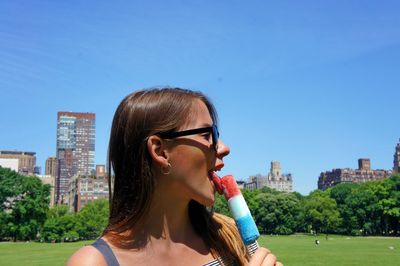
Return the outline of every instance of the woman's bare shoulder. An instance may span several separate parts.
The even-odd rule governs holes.
[[[103,266],[107,266],[107,262],[103,256],[95,247],[91,246],[85,246],[80,249],[73,254],[69,259],[67,263],[67,266],[89,266],[94,265]]]

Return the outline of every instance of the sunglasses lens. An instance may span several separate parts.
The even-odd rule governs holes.
[[[212,135],[213,145],[216,152],[218,149],[218,143],[219,135],[218,128],[214,125],[213,124],[212,131]]]

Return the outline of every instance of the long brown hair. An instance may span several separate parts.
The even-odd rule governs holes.
[[[116,110],[112,124],[108,154],[108,165],[110,196],[110,213],[109,222],[103,233],[112,244],[121,248],[129,248],[136,244],[132,242],[132,230],[149,210],[155,187],[155,182],[152,171],[152,160],[147,150],[146,141],[148,137],[159,132],[174,131],[186,121],[196,99],[201,100],[207,107],[213,122],[217,124],[217,115],[214,107],[208,98],[203,93],[177,88],[155,88],[147,90],[141,90],[131,94],[124,98]],[[189,205],[189,215],[193,227],[209,246],[214,256],[222,256],[232,259],[240,264],[244,264],[248,256],[236,228],[230,220],[220,215],[214,214],[204,206],[192,200]]]

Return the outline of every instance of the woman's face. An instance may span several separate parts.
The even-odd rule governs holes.
[[[230,150],[220,139],[218,142],[218,149],[215,151],[212,144],[212,138],[211,133],[203,133],[175,138],[172,142],[172,146],[170,150],[170,162],[172,166],[170,175],[174,185],[174,189],[180,196],[187,197],[188,200],[192,199],[204,205],[209,206],[213,205],[214,201],[214,195],[216,191],[212,179],[211,173],[220,169],[224,166],[223,161],[223,157],[229,154]],[[178,131],[207,127],[213,126],[213,121],[205,104],[201,100],[196,100],[192,107],[192,111],[187,122]]]

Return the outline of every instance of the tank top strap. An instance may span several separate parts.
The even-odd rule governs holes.
[[[108,266],[119,266],[119,264],[112,250],[108,244],[102,239],[100,238],[96,240],[92,245],[94,247],[102,254],[106,261]]]

